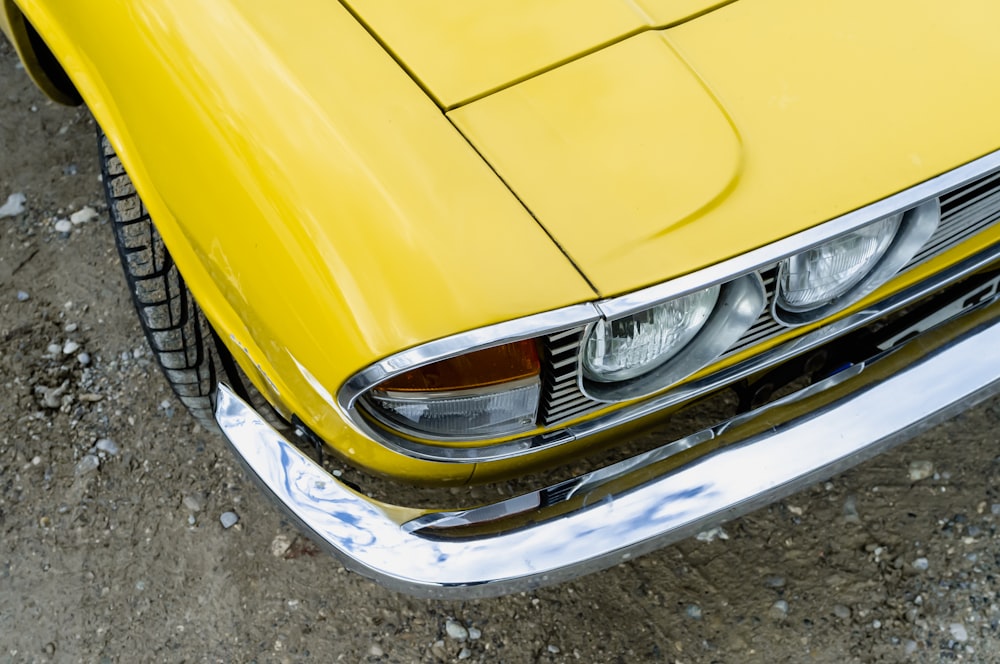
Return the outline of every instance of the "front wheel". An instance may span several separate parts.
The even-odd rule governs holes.
[[[199,424],[210,430],[215,430],[214,405],[218,382],[223,379],[241,396],[265,412],[273,424],[281,424],[280,419],[240,371],[231,355],[212,330],[184,281],[123,165],[104,133],[98,128],[98,141],[102,179],[117,247],[127,284],[144,333],[153,354],[175,394]]]

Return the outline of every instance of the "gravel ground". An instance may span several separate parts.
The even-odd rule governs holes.
[[[150,359],[127,298],[99,188],[93,121],[85,110],[53,106],[32,88],[5,41],[0,45],[0,207],[16,192],[25,196],[0,212],[0,662],[94,661],[543,662],[739,662],[1000,661],[1000,535],[1000,458],[995,433],[1000,427],[1000,403],[989,402],[899,449],[714,532],[576,582],[498,599],[460,602],[419,601],[392,593],[346,571],[295,532],[245,479],[219,439],[200,430],[173,399]]]

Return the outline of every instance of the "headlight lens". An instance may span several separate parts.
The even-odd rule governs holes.
[[[631,379],[645,374],[666,362],[688,344],[705,324],[718,301],[720,287],[716,285],[622,318],[596,323],[586,341],[582,366],[586,378],[600,382],[615,382]]]
[[[910,261],[932,236],[940,221],[940,200],[934,197],[909,210],[894,214],[783,260],[779,268],[777,293],[772,306],[775,319],[788,326],[802,325],[820,320],[863,298],[896,275]]]
[[[779,306],[787,311],[795,312],[807,311],[829,303],[846,293],[864,279],[887,251],[898,230],[904,214],[898,213],[784,260],[780,269]]]
[[[538,407],[540,388],[540,364],[535,342],[528,340],[489,348],[433,363],[398,375],[377,385],[364,399],[370,413],[393,428],[413,435],[444,439],[455,438],[470,439],[494,437],[524,431],[534,427]]]

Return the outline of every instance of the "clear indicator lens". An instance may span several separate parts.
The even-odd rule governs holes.
[[[647,373],[669,360],[690,342],[705,324],[716,305],[721,287],[717,285],[625,317],[595,324],[585,343],[583,363],[584,374],[588,379],[601,382],[615,382],[631,379]]]
[[[789,312],[804,312],[827,304],[848,292],[868,275],[889,248],[899,228],[904,213],[899,213],[786,259],[780,267],[779,305]]]
[[[376,389],[370,395],[370,403],[379,415],[406,430],[444,437],[482,437],[512,433],[532,428],[535,422],[539,398],[540,382],[536,377],[501,386],[434,393],[410,393]]]

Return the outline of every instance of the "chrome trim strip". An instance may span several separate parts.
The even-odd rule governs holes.
[[[917,205],[969,183],[1000,167],[1000,151],[996,151],[908,189],[799,233],[720,263],[672,280],[629,294],[599,302],[597,307],[605,317],[616,318],[755,270],[854,230],[876,220]]]
[[[871,306],[765,351],[749,359],[706,376],[680,385],[661,395],[620,409],[593,419],[540,434],[495,444],[465,447],[449,447],[419,443],[394,436],[383,430],[376,431],[361,418],[364,431],[392,451],[418,459],[451,463],[471,463],[501,460],[539,451],[606,431],[713,391],[816,347],[930,295],[944,287],[1000,259],[1000,244],[981,252]]]
[[[980,253],[935,275],[935,280],[921,282],[865,309],[775,347],[751,358],[705,377],[684,384],[659,397],[624,408],[595,419],[567,427],[574,440],[608,430],[713,391],[828,342],[892,312],[917,302],[959,279],[1000,260],[1000,244]]]
[[[494,508],[494,532],[450,539],[428,527],[429,512],[388,506],[357,493],[320,468],[221,384],[215,417],[240,460],[269,494],[317,542],[323,544],[347,566],[390,587],[416,595],[435,597],[482,597],[537,587],[608,567],[713,526],[819,481],[914,435],[1000,389],[1000,305],[993,305],[928,333],[916,344],[905,344],[829,390],[810,393],[783,406],[764,410],[768,415],[759,422],[756,413],[713,430],[723,446],[686,465],[637,485],[638,479],[657,472],[656,461],[624,462],[598,478],[603,485],[615,478],[625,487],[592,499],[586,482],[576,491],[557,486],[550,491],[571,502],[572,511],[547,517],[545,507],[546,489]],[[504,515],[529,509],[535,520],[504,525]]]
[[[999,150],[908,189],[784,239],[690,274],[628,294],[596,302],[579,304],[461,333],[426,343],[390,356],[356,373],[343,384],[336,395],[337,405],[345,419],[358,431],[392,450],[415,458],[465,463],[503,459],[553,446],[540,437],[521,439],[490,446],[457,448],[416,443],[370,424],[357,408],[357,399],[366,391],[381,381],[414,368],[474,350],[560,332],[592,323],[602,317],[617,318],[709,286],[746,275],[878,219],[944,195],[1000,168]],[[680,391],[689,399],[694,394],[682,384]],[[837,323],[833,323],[838,335],[845,330]],[[584,423],[583,428],[593,434],[591,423]],[[946,282],[935,281],[938,288]]]

